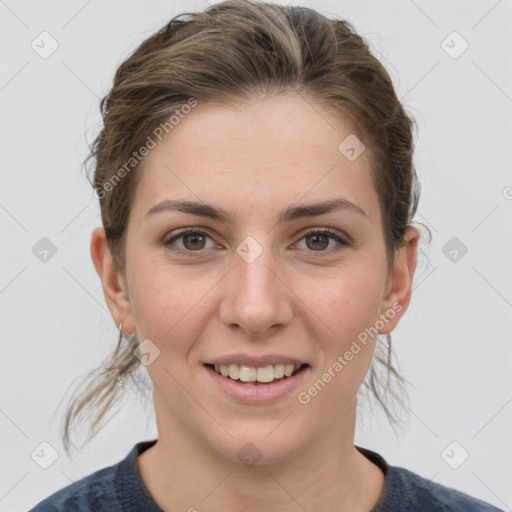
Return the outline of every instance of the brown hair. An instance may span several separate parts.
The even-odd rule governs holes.
[[[379,199],[388,265],[392,268],[394,250],[404,244],[404,233],[415,214],[419,198],[419,186],[413,164],[413,119],[407,115],[395,92],[389,75],[363,39],[346,20],[331,20],[309,8],[243,0],[228,0],[211,6],[203,12],[180,14],[144,41],[117,69],[111,90],[99,103],[104,125],[91,146],[91,152],[85,163],[94,162],[92,185],[99,199],[102,221],[111,253],[119,270],[125,271],[125,239],[131,203],[141,175],[143,159],[135,158],[156,134],[159,127],[193,101],[201,102],[214,101],[231,104],[235,101],[249,100],[256,95],[280,94],[293,91],[351,122],[368,149],[372,164],[372,180]],[[143,381],[136,373],[142,367],[134,352],[139,343],[136,334],[125,336],[120,334],[116,349],[98,369],[86,375],[70,401],[63,426],[64,448],[69,455],[71,425],[93,416],[87,441],[101,429],[105,414],[119,399],[119,388],[131,378],[139,390]],[[393,424],[398,420],[389,404],[405,393],[405,380],[392,365],[391,337],[387,334],[384,346],[378,345],[363,386],[371,391]],[[387,377],[381,377],[375,365],[384,366]]]

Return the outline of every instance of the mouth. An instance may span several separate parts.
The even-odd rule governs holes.
[[[253,386],[266,386],[278,383],[305,371],[310,365],[306,363],[301,365],[289,364],[283,364],[269,365],[258,367],[237,364],[221,365],[205,363],[204,366],[213,370],[216,374],[238,383]]]

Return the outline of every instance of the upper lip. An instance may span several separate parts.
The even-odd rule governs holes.
[[[308,363],[304,361],[293,357],[282,355],[270,354],[255,356],[244,354],[233,354],[215,358],[204,363],[206,364],[223,365],[235,364],[256,367],[262,367],[270,365],[285,364],[293,364],[297,367]]]

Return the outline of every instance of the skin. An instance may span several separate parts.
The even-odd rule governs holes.
[[[378,198],[371,182],[368,150],[351,162],[337,148],[353,130],[351,126],[292,93],[275,97],[255,98],[247,105],[198,104],[146,157],[141,181],[134,198],[127,229],[125,274],[115,267],[101,227],[93,230],[90,253],[102,282],[105,298],[117,326],[122,320],[124,333],[137,332],[139,340],[150,339],[160,350],[160,356],[146,368],[153,383],[159,442],[137,459],[142,480],[162,510],[261,510],[281,512],[311,510],[367,512],[379,501],[386,481],[382,471],[354,448],[356,393],[370,365],[376,338],[372,339],[306,406],[297,401],[297,392],[307,390],[350,346],[357,336],[397,304],[402,308],[378,330],[381,335],[393,331],[409,305],[419,231],[411,226],[405,233],[406,244],[395,252],[392,271],[388,273]],[[309,363],[312,369],[303,385],[269,405],[239,404],[219,391],[201,365],[216,356],[241,352],[252,354],[291,354]],[[152,205],[169,198],[197,201],[222,207],[233,215],[232,224],[171,210],[143,218]],[[279,212],[298,203],[307,204],[342,197],[364,209],[366,216],[343,210],[277,224]],[[208,236],[197,239],[182,237],[172,242],[181,253],[173,253],[164,243],[171,233],[186,227],[197,227]],[[237,246],[250,235],[264,251],[250,264],[236,253]],[[241,463],[236,453],[249,441],[262,453],[258,462],[250,468]],[[352,243],[345,247],[332,238],[305,236],[306,229],[330,227]]]

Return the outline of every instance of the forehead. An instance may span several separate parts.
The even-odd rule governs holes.
[[[361,135],[357,136],[348,121],[327,112],[320,104],[295,93],[271,97],[257,98],[245,104],[200,103],[178,122],[144,159],[141,179],[132,207],[137,216],[143,216],[150,207],[163,199],[186,198],[218,204],[230,210],[247,210],[248,206],[264,211],[276,204],[285,206],[291,203],[320,201],[327,198],[342,197],[361,206],[368,214],[369,220],[378,215],[378,200],[372,184],[368,151],[364,150],[354,159],[354,152],[360,153],[362,146],[357,146]]]

